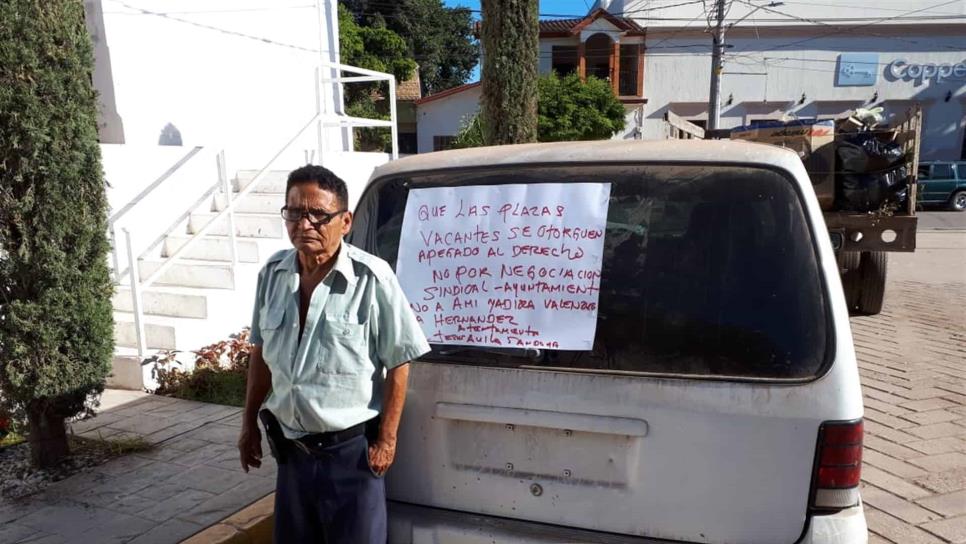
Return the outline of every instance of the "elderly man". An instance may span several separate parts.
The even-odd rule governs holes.
[[[261,450],[257,418],[262,418],[278,465],[275,511],[275,541],[279,543],[313,542],[338,543],[385,543],[387,537],[384,474],[394,459],[398,426],[406,394],[409,361],[429,351],[428,344],[389,264],[341,241],[352,225],[345,182],[324,167],[309,165],[292,171],[287,180],[286,204],[281,210],[293,248],[272,255],[259,274],[251,331],[251,353],[243,425],[238,445],[243,470],[260,466]]]

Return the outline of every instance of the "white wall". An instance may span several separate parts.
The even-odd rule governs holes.
[[[117,112],[116,107],[110,51],[106,39],[102,6],[101,0],[85,0],[85,22],[93,44],[94,50],[93,54],[96,60],[93,75],[93,83],[97,91],[99,140],[104,143],[120,144],[124,143],[124,136],[123,123]]]
[[[227,148],[243,161],[242,168],[260,168],[315,112],[314,68],[319,58],[319,33],[314,2],[284,0],[123,0],[130,7],[168,14],[165,18],[125,7],[119,0],[103,0],[106,39],[110,49],[117,107],[124,124],[126,142],[138,145],[157,144],[162,130],[168,122],[179,128],[185,146],[196,145]],[[310,137],[289,156],[292,161],[302,161],[302,148],[315,148],[314,134],[310,128]],[[237,32],[292,46],[288,47],[232,34]],[[342,145],[337,128],[331,141]],[[215,28],[196,27],[188,22]]]
[[[118,257],[120,268],[125,269],[128,263],[123,229],[128,228],[132,236],[132,246],[136,255],[140,255],[161,236],[168,233],[177,220],[196,203],[206,191],[219,182],[216,159],[218,148],[202,148],[178,168],[163,182],[143,197],[117,221],[115,229],[119,251]],[[102,163],[108,185],[107,194],[112,216],[119,212],[156,180],[193,150],[190,146],[123,145],[101,144]],[[389,154],[381,153],[342,152],[327,155],[326,166],[347,182],[349,193],[349,208],[353,210],[374,169],[390,160]],[[234,176],[236,168],[232,167],[232,157],[226,155],[229,182]],[[291,170],[302,163],[281,165],[278,170]],[[203,210],[212,200],[208,197],[202,204]]]
[[[555,38],[541,39],[539,42],[539,49],[538,72],[542,74],[550,73],[552,69],[552,51],[554,46],[578,46],[579,40],[575,37],[573,38]]]
[[[966,15],[966,2],[943,3],[936,0],[838,0],[812,3],[803,1],[787,2],[773,9],[787,15],[781,15],[761,9],[745,20],[746,26],[765,24],[787,26],[804,24],[794,18],[868,18],[884,18],[906,14],[918,16],[939,15]],[[660,27],[680,27],[693,18],[696,22],[691,26],[704,27],[702,3],[672,2],[656,2],[652,0],[611,0],[607,9],[614,14],[625,13],[650,29]],[[731,6],[727,19],[733,21],[743,18],[754,9],[749,3],[729,2]],[[712,8],[714,2],[706,2],[708,9]],[[768,2],[756,2],[758,6]],[[934,21],[925,24],[941,24]]]
[[[898,39],[889,37],[837,36],[813,40],[799,48],[779,48],[790,38],[770,37],[732,37],[727,41],[735,46],[728,50],[722,84],[722,100],[733,102],[722,106],[721,127],[728,128],[744,124],[756,118],[788,114],[809,117],[861,106],[883,103],[893,113],[903,110],[914,101],[922,102],[925,124],[921,149],[924,160],[958,158],[963,144],[963,120],[966,115],[966,80],[952,78],[942,82],[921,82],[891,78],[886,65],[897,59],[905,59],[911,63],[958,63],[966,60],[966,37],[953,35],[935,29],[927,34],[904,34]],[[661,45],[648,49],[645,64],[645,95],[647,100],[644,138],[663,139],[666,134],[662,116],[669,108],[684,117],[706,118],[710,63],[708,52],[687,53],[679,46],[707,40],[706,35],[696,34],[665,39],[649,38],[649,46]],[[835,87],[838,54],[847,52],[878,52],[880,65],[876,85],[867,87]],[[944,47],[935,47],[928,40],[941,40]],[[800,104],[803,92],[806,100]]]
[[[481,86],[476,86],[465,91],[429,102],[417,105],[417,140],[419,153],[433,152],[433,136],[455,136],[466,121],[478,112],[481,95]]]
[[[348,187],[349,197],[349,209],[354,210],[375,168],[389,162],[390,155],[383,153],[351,152],[349,153],[335,153],[325,166],[331,170],[345,181]]]

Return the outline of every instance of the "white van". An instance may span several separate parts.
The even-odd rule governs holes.
[[[851,333],[836,261],[809,177],[796,153],[771,146],[733,141],[605,141],[478,148],[420,155],[393,162],[376,170],[359,203],[349,242],[395,264],[411,189],[478,186],[485,191],[511,184],[609,183],[594,346],[586,350],[480,347],[433,344],[433,352],[413,364],[409,392],[400,431],[397,460],[388,476],[391,543],[599,543],[858,544],[867,542],[867,529],[858,490],[862,443],[862,398]]]

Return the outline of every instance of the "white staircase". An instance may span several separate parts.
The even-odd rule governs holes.
[[[290,246],[279,211],[284,204],[287,171],[269,171],[249,194],[234,204],[236,266],[232,266],[232,248],[227,214],[203,236],[194,242],[151,286],[141,291],[141,303],[148,358],[161,349],[188,352],[219,341],[249,325],[258,270],[266,258],[276,251]],[[124,274],[113,298],[116,349],[110,386],[131,389],[151,389],[157,385],[153,377],[154,366],[139,359],[137,349],[137,334],[129,278]],[[156,248],[137,259],[140,279],[147,278],[227,206],[228,198],[222,191],[216,191],[173,229]],[[239,171],[231,184],[234,197],[252,182],[257,171]],[[189,353],[183,353],[179,360],[189,366],[194,357]]]

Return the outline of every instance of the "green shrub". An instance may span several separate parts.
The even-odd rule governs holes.
[[[85,24],[84,4],[79,0],[7,0],[0,3],[0,403],[20,421],[26,421],[33,463],[44,468],[58,464],[69,452],[64,420],[88,410],[87,400],[102,391],[113,354],[112,286],[107,265],[108,243],[106,235],[107,204],[98,143],[96,100],[91,78],[93,70],[92,45]]]
[[[249,332],[247,329],[227,340],[210,345],[193,352],[196,358],[194,370],[188,371],[179,369],[174,352],[166,352],[157,358],[160,367],[157,372],[158,389],[154,393],[189,400],[244,407],[250,348],[248,341]]]
[[[540,77],[538,81],[538,115],[537,122],[538,142],[601,140],[608,139],[626,127],[625,108],[606,81],[591,76],[582,81],[577,74],[559,75],[552,73]],[[481,115],[477,114],[463,122],[453,144],[453,148],[466,148],[484,146],[486,129]]]

